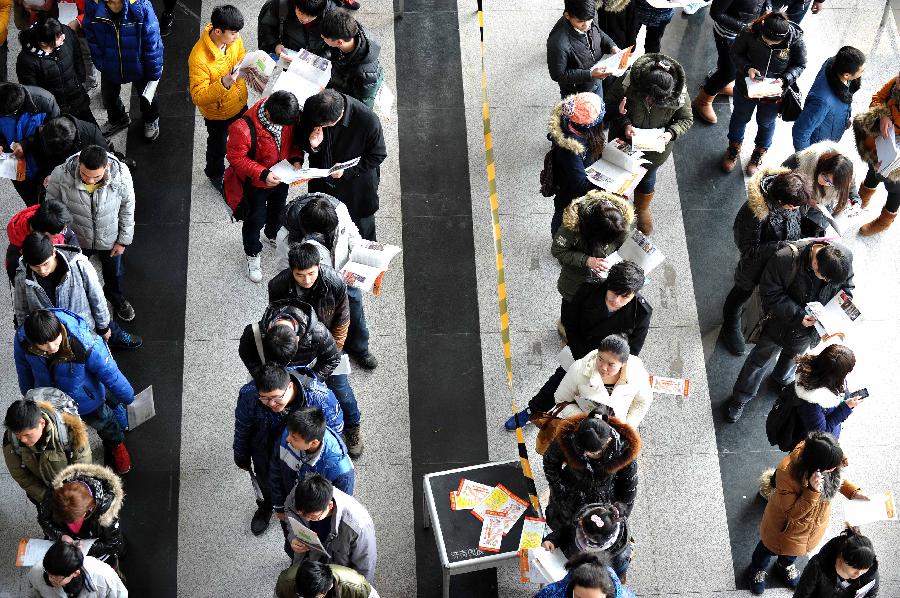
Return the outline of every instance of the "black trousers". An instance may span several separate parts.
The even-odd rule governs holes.
[[[715,95],[721,92],[721,90],[731,82],[735,80],[736,74],[736,69],[730,57],[730,49],[734,42],[734,38],[727,38],[720,35],[714,31],[714,37],[716,49],[718,54],[716,70],[712,72],[704,83],[703,88],[706,93],[710,95]]]
[[[214,120],[204,119],[207,131],[206,162],[204,172],[208,178],[218,181],[222,181],[224,174],[228,132],[229,126],[244,114],[246,105],[234,116],[225,120]]]

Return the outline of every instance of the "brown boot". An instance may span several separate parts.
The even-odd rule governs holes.
[[[715,95],[711,95],[707,94],[702,86],[700,86],[697,96],[692,105],[693,108],[697,115],[704,121],[711,124],[717,124],[717,117],[712,105]]]
[[[729,97],[733,97],[734,84],[733,80],[732,82],[725,86],[720,93],[725,96]]]
[[[880,215],[874,220],[864,225],[860,228],[859,233],[862,236],[869,236],[880,233],[890,227],[896,216],[896,212],[891,212],[883,208]]]
[[[761,163],[763,157],[766,153],[768,149],[757,146],[753,151],[746,167],[747,174],[751,176],[757,172]]]
[[[742,144],[732,142],[727,149],[721,164],[722,170],[727,173],[732,172],[736,165]]]
[[[861,199],[861,208],[865,210],[868,206],[877,188],[870,188],[861,183],[858,192]]]
[[[645,235],[651,235],[653,230],[652,216],[650,210],[650,204],[655,193],[651,192],[649,193],[635,193],[634,198],[634,205],[637,217],[637,228]]]

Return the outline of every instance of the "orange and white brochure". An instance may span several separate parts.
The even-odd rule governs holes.
[[[462,479],[457,490],[450,493],[451,510],[466,510],[474,508],[484,500],[491,492],[494,488],[490,486],[466,479]]]
[[[503,529],[506,522],[506,513],[489,510],[483,513],[481,534],[479,540],[478,548],[486,552],[499,552],[504,534]]]
[[[472,514],[480,520],[484,521],[484,513],[488,511],[493,511],[503,513],[505,517],[505,522],[503,530],[504,535],[509,532],[518,520],[525,512],[528,508],[528,503],[523,499],[514,494],[501,484],[498,484],[484,500],[472,510]]]
[[[685,398],[689,397],[690,379],[675,378],[656,376],[651,375],[650,379],[652,391],[656,393],[669,394]]]

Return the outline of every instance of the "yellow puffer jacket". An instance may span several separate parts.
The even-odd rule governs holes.
[[[237,80],[228,90],[222,85],[221,79],[230,72],[240,63],[246,53],[243,42],[240,37],[223,52],[215,46],[209,35],[213,25],[208,24],[193,48],[189,57],[189,78],[191,99],[207,120],[226,120],[236,115],[247,103],[247,89],[244,80]]]

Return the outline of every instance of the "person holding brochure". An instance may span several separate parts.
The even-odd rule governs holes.
[[[770,258],[789,242],[801,239],[803,235],[801,227],[802,213],[800,208],[813,203],[807,178],[786,168],[772,168],[766,167],[754,174],[747,186],[748,199],[739,210],[733,224],[734,242],[741,254],[734,275],[734,284],[723,305],[723,323],[720,333],[720,339],[727,350],[734,355],[744,355],[746,351],[741,318],[744,307],[755,289]]]
[[[603,99],[603,80],[611,75],[603,69],[594,67],[604,55],[619,53],[619,49],[613,40],[600,29],[595,18],[596,7],[593,0],[566,0],[564,4],[564,12],[551,31],[546,42],[547,52],[547,63],[551,79],[558,84],[562,98],[581,92],[593,92]]]
[[[331,595],[343,598],[379,598],[379,594],[363,576],[349,567],[306,559],[291,566],[280,574],[276,585],[275,598],[293,598],[300,596],[326,597]]]
[[[809,432],[818,431],[826,432],[839,439],[842,424],[865,399],[859,395],[847,397],[846,379],[856,365],[856,359],[852,350],[844,345],[832,344],[823,349],[818,355],[806,354],[797,358],[797,381],[787,389],[798,399],[795,403],[804,429],[804,438]]]
[[[900,77],[895,77],[890,80],[873,96],[869,110],[854,117],[853,127],[858,153],[869,168],[859,191],[863,209],[867,207],[879,185],[883,183],[887,192],[887,199],[878,217],[860,228],[860,235],[869,236],[882,232],[891,226],[900,207],[900,167],[888,173],[881,173],[882,161],[890,162],[897,155],[894,149],[894,156],[880,156],[876,148],[876,139],[893,140],[896,149],[896,137],[900,132]]]
[[[830,540],[811,558],[804,569],[794,594],[794,598],[873,598],[879,595],[880,586],[879,565],[872,541],[856,529],[848,526],[841,534]]]
[[[558,531],[551,532],[542,540],[542,547],[551,552],[559,547],[566,556],[573,557],[579,553],[602,554],[610,559],[610,566],[624,583],[631,560],[635,541],[630,536],[628,520],[623,514],[624,505],[592,503],[582,507],[571,522]]]
[[[271,54],[276,59],[290,50],[295,52],[303,49],[322,57],[326,56],[328,48],[321,36],[321,18],[325,13],[335,9],[330,0],[268,0],[262,7],[258,17],[258,48]]]
[[[830,222],[820,208],[825,208],[833,217],[839,215],[852,206],[856,207],[860,205],[861,200],[855,181],[853,164],[849,158],[841,152],[839,147],[834,141],[826,140],[811,145],[787,158],[781,165],[801,175],[811,183],[813,203],[800,208],[803,215],[802,228],[805,237],[818,236],[830,226]]]
[[[806,65],[806,48],[803,38],[803,32],[798,25],[789,21],[782,12],[767,12],[753,22],[737,36],[731,50],[731,56],[737,75],[733,96],[734,106],[729,125],[728,138],[729,142],[721,166],[724,172],[729,173],[735,168],[743,141],[745,129],[755,110],[758,129],[755,141],[755,148],[746,166],[747,175],[753,175],[758,169],[773,140],[776,121],[784,92],[798,79]],[[781,91],[777,97],[751,98],[748,89],[748,79],[753,83],[771,81],[780,85]]]
[[[207,131],[206,160],[204,172],[214,188],[224,195],[223,183],[229,126],[244,113],[247,107],[248,93],[246,83],[236,68],[242,61],[246,53],[240,33],[244,25],[244,19],[239,9],[231,5],[220,5],[213,9],[210,23],[205,28],[191,51],[188,62],[191,99],[203,116]]]
[[[378,91],[384,80],[384,71],[379,61],[381,47],[374,35],[347,12],[339,10],[325,12],[321,20],[322,35],[323,41],[332,49],[328,55],[332,62],[332,72],[329,87],[353,97],[361,102],[368,108],[372,108]]]
[[[669,158],[674,142],[688,131],[693,124],[693,115],[687,90],[684,70],[678,62],[663,54],[645,54],[636,60],[630,70],[610,91],[607,98],[610,105],[618,107],[611,116],[609,138],[620,138],[635,145],[637,134],[646,129],[653,129],[662,138],[656,151],[644,151],[643,156],[649,163],[644,166],[647,172],[635,188],[634,205],[637,217],[637,229],[649,236],[653,230],[650,206],[654,195],[657,169]]]
[[[310,193],[320,192],[332,195],[345,204],[362,237],[376,242],[375,215],[379,207],[378,189],[380,182],[380,164],[388,157],[381,124],[377,115],[357,99],[331,89],[326,89],[306,100],[302,113],[300,141],[309,145],[309,165],[314,168],[331,168],[334,164],[360,158],[360,162],[351,168],[335,172],[328,177],[310,180],[308,187]]]
[[[356,571],[371,584],[374,580],[377,558],[376,535],[372,518],[364,506],[351,496],[342,491],[324,476],[313,474],[297,482],[286,502],[286,516],[312,531],[318,538],[319,549],[300,541],[293,525],[289,527],[288,539],[295,564],[311,560],[347,567]]]
[[[62,596],[76,598],[127,598],[128,592],[116,571],[104,562],[91,556],[85,556],[78,546],[69,542],[57,541],[46,553],[41,564],[34,566],[26,576],[27,598],[58,598]]]
[[[634,598],[635,594],[631,590],[624,586],[624,581],[620,580],[613,568],[608,563],[608,559],[603,555],[591,552],[584,552],[575,555],[567,561],[565,566],[568,572],[564,578],[546,586],[536,594],[534,598],[568,598],[574,596],[588,596],[592,598]]]

